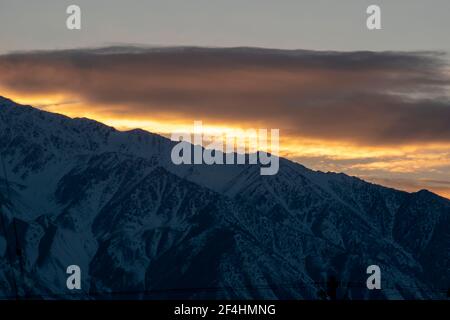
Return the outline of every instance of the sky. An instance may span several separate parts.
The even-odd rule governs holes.
[[[42,1],[0,0],[0,95],[50,111],[77,117],[89,117],[124,130],[138,127],[169,136],[171,132],[189,130],[195,120],[201,120],[210,131],[234,128],[280,128],[281,155],[317,170],[343,172],[377,183],[410,191],[428,189],[450,198],[450,77],[448,62],[450,20],[446,16],[450,9],[450,1],[350,1],[214,1]],[[78,4],[82,10],[82,31],[68,31],[65,26],[65,9],[70,4]],[[382,30],[367,31],[365,8],[374,2],[382,8]]]
[[[126,0],[0,0],[0,53],[15,50],[56,49],[98,46],[128,43],[150,45],[186,45],[226,47],[235,46],[248,46],[289,49],[340,50],[450,50],[450,44],[448,40],[450,1],[446,0],[296,0]],[[67,5],[78,4],[82,11],[82,29],[78,31],[68,31],[65,26]],[[366,27],[366,8],[371,4],[380,5],[382,13],[382,30],[368,31]]]

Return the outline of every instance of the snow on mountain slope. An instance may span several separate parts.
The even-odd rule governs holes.
[[[339,298],[419,298],[442,298],[450,282],[450,202],[426,191],[411,194],[368,183],[342,174],[316,172],[285,159],[280,159],[280,170],[276,176],[261,176],[256,165],[172,165],[169,154],[174,143],[160,136],[140,130],[121,132],[89,119],[72,119],[18,104],[0,97],[0,152],[3,169],[0,184],[0,257],[0,294],[11,298],[18,294],[23,297],[68,298],[73,296],[87,298],[129,297],[136,298],[282,298],[324,299],[327,278],[334,275],[343,283],[337,292]],[[382,269],[383,291],[368,291],[365,287],[366,267],[377,263]],[[82,291],[74,293],[66,289],[66,266],[78,264],[82,270]]]

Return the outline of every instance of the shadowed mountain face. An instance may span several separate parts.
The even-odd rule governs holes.
[[[85,298],[200,298],[327,299],[327,280],[334,276],[339,282],[336,297],[342,299],[443,299],[450,284],[450,201],[426,191],[411,194],[368,183],[342,174],[316,172],[281,158],[279,174],[272,176],[261,176],[257,165],[172,165],[170,161],[172,142],[160,136],[138,130],[122,132],[88,119],[73,119],[45,112],[0,98],[0,225],[0,297]],[[78,264],[82,271],[82,290],[69,291],[66,286],[66,267]],[[373,264],[381,266],[382,291],[366,289],[367,267]]]

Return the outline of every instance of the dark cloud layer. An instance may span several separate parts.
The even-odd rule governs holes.
[[[249,48],[154,48],[116,47],[114,48],[18,53],[0,56],[0,86],[26,94],[69,94],[83,100],[86,104],[110,106],[113,113],[149,117],[156,114],[172,114],[188,118],[213,121],[263,124],[270,128],[280,128],[290,134],[325,139],[336,139],[366,144],[380,145],[400,143],[435,142],[450,142],[450,83],[447,66],[440,54],[431,52],[408,53],[394,52],[322,52],[298,50],[293,51]]]

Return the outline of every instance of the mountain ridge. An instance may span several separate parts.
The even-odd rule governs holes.
[[[128,130],[123,131],[107,125],[99,121],[92,119],[84,117],[74,117],[74,118],[61,114],[47,111],[36,108],[30,105],[25,105],[19,104],[10,99],[0,95],[0,103],[7,103],[13,106],[18,107],[25,107],[45,113],[49,115],[54,115],[63,117],[68,120],[80,121],[96,125],[102,128],[112,130],[118,133],[131,134],[141,134],[153,136],[157,136],[164,140],[168,143],[170,143],[170,139],[161,135],[146,130],[141,128],[136,128]],[[315,170],[307,168],[301,164],[292,160],[285,158],[280,157],[281,159],[289,161],[296,165],[300,166],[317,173],[321,173],[329,175],[344,175],[345,177],[349,177],[353,179],[358,179],[367,183],[398,191],[406,192],[412,194],[421,192],[425,191],[429,192],[438,197],[448,200],[450,200],[427,189],[422,189],[414,192],[410,192],[398,189],[367,181],[356,176],[352,176],[342,172],[336,172],[330,171],[326,172],[319,170]]]
[[[280,172],[274,176],[259,176],[259,166],[173,165],[170,160],[171,140],[154,134],[140,131],[122,132],[97,122],[88,123],[31,108],[22,109],[10,100],[0,99],[0,152],[4,169],[0,192],[0,213],[3,223],[0,234],[0,291],[6,296],[71,297],[75,294],[65,287],[65,266],[76,264],[83,270],[82,291],[74,295],[79,298],[96,298],[125,297],[150,299],[167,298],[206,298],[323,299],[329,277],[336,276],[345,284],[338,289],[338,297],[345,299],[441,299],[450,283],[448,272],[450,265],[450,201],[426,191],[409,193],[369,183],[347,175],[314,171],[294,162],[280,158]],[[381,265],[384,290],[369,291],[365,286],[366,268],[371,264]],[[16,247],[22,248],[17,256]]]

